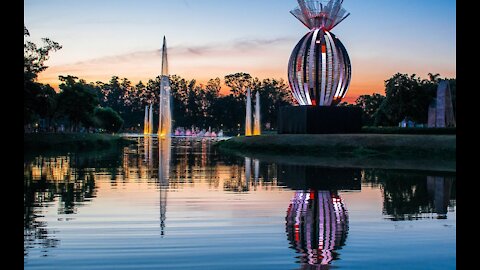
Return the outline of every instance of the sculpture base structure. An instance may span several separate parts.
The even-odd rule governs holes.
[[[277,164],[278,179],[279,183],[286,186],[291,189],[298,190],[306,190],[310,189],[321,190],[361,190],[361,170],[353,168],[335,168],[321,167],[309,165],[301,165]]]
[[[278,134],[328,134],[351,133],[357,133],[361,131],[362,125],[362,109],[357,107],[345,107],[323,106],[285,106],[280,108],[278,116]]]

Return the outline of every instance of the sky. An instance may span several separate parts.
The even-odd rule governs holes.
[[[84,0],[24,0],[24,23],[30,33],[29,40],[41,45],[41,38],[47,37],[61,44],[64,48],[53,53],[46,64],[49,68],[39,75],[38,81],[57,88],[59,83],[58,76],[74,75],[89,82],[101,81],[106,82],[113,76],[127,78],[135,84],[141,80],[145,82],[161,74],[161,51],[163,36],[167,38],[170,74],[174,74],[203,83],[210,79],[238,72],[245,72],[261,79],[272,78],[287,80],[287,65],[292,49],[309,30],[288,12],[298,5],[296,0]],[[360,94],[384,93],[384,82],[397,72],[413,74],[427,79],[427,73],[439,73],[443,77],[456,78],[456,0],[344,0],[343,7],[352,14],[332,30],[345,46],[352,62],[352,79],[345,100],[352,103]],[[224,85],[222,92],[229,92]]]

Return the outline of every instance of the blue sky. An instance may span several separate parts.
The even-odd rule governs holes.
[[[64,48],[53,54],[47,64],[51,67],[38,78],[55,85],[58,75],[74,75],[91,80],[105,80],[114,75],[128,78],[135,82],[152,78],[159,74],[161,64],[159,51],[163,35],[166,35],[170,54],[169,61],[171,73],[202,81],[240,71],[247,72],[260,78],[270,77],[286,79],[286,65],[293,47],[308,30],[288,12],[298,4],[295,0],[246,0],[240,1],[222,0],[104,0],[100,1],[24,0],[24,21],[31,34],[31,40],[40,43],[40,38],[47,37],[60,43]],[[426,77],[428,72],[439,73],[445,77],[456,77],[456,0],[345,0],[343,6],[352,14],[332,31],[345,45],[352,61],[352,83],[349,92],[354,96],[364,93],[383,92],[384,81],[396,72],[411,73]]]

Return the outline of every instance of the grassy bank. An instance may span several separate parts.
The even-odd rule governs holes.
[[[297,135],[289,134],[287,135],[270,135],[250,137],[235,137],[229,140],[217,143],[217,145],[221,150],[245,153],[284,155],[295,155],[344,158],[346,157],[393,158],[397,159],[420,158],[444,160],[456,160],[456,135],[422,135],[388,134],[351,134]]]
[[[430,135],[456,135],[456,128],[414,128],[416,127],[411,128],[389,127],[371,127],[367,126],[362,128],[361,133],[370,134],[407,134]]]
[[[135,142],[117,135],[85,133],[30,133],[28,134],[24,134],[24,151],[75,151],[109,149],[110,147],[128,145]]]

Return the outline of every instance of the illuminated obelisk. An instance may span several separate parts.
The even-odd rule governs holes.
[[[260,111],[260,96],[258,91],[257,90],[256,95],[255,109],[254,122],[254,129],[253,134],[254,136],[258,136],[261,135],[261,130]]]
[[[162,69],[160,79],[160,90],[159,113],[159,124],[158,133],[159,137],[167,137],[171,136],[171,130],[172,126],[171,124],[172,118],[171,105],[171,97],[170,90],[171,90],[168,72],[168,62],[167,53],[166,40],[165,35],[163,40],[162,57]]]
[[[149,129],[148,126],[148,116],[149,118],[148,114],[149,110],[148,112],[148,106],[149,105],[145,106],[145,110],[144,123],[144,134],[148,134]]]
[[[246,111],[245,130],[245,136],[252,136],[252,118],[251,99],[251,93],[249,88],[247,89],[246,106]]]
[[[149,107],[149,117],[148,122],[149,120],[148,127],[148,134],[153,134],[153,107],[151,104]]]

